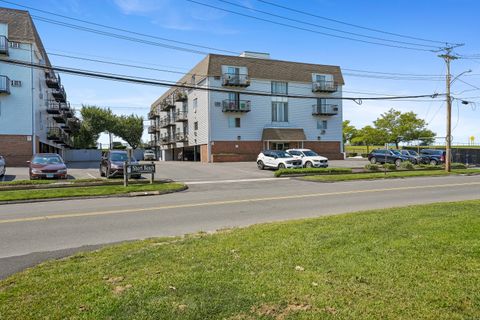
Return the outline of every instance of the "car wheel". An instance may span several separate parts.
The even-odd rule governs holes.
[[[305,163],[305,167],[308,168],[312,168],[313,166],[312,162],[308,161]]]
[[[282,163],[281,163],[278,165],[278,169],[285,169],[285,165]]]
[[[374,157],[373,156],[370,160],[371,165],[372,164],[376,164],[377,163],[377,159]]]
[[[429,164],[435,166],[438,164],[436,160],[433,159],[429,161]]]
[[[400,166],[402,162],[402,160],[400,159],[396,159],[394,163],[396,167],[400,167]]]
[[[257,168],[260,170],[264,170],[265,167],[263,161],[262,162],[261,160],[257,162]]]

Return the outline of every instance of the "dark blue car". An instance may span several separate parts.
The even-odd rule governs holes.
[[[371,152],[368,156],[368,160],[373,164],[379,163],[383,164],[384,163],[388,163],[395,164],[398,168],[402,162],[405,161],[409,161],[409,159],[401,154],[401,153],[395,150],[383,149],[376,149]]]

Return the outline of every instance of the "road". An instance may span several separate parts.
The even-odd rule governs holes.
[[[179,235],[201,231],[212,231],[224,228],[245,226],[258,223],[321,216],[369,209],[393,207],[432,202],[480,199],[480,176],[448,176],[450,177],[418,178],[378,181],[365,181],[330,183],[317,183],[285,178],[275,179],[245,180],[241,182],[205,182],[193,184],[188,191],[161,196],[130,198],[115,198],[38,203],[34,204],[0,205],[0,279],[46,259],[60,257],[82,250],[89,250],[104,244],[151,237]]]

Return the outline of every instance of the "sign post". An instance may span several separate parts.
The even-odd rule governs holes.
[[[154,182],[154,175],[156,170],[155,163],[153,162],[146,164],[132,164],[128,162],[124,162],[124,186],[128,186],[128,180],[131,175],[150,174],[150,183],[153,184]]]

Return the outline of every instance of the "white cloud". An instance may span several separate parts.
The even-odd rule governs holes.
[[[157,11],[161,9],[167,5],[169,1],[167,0],[114,0],[115,4],[120,8],[123,13],[128,14],[142,14],[151,13]]]

